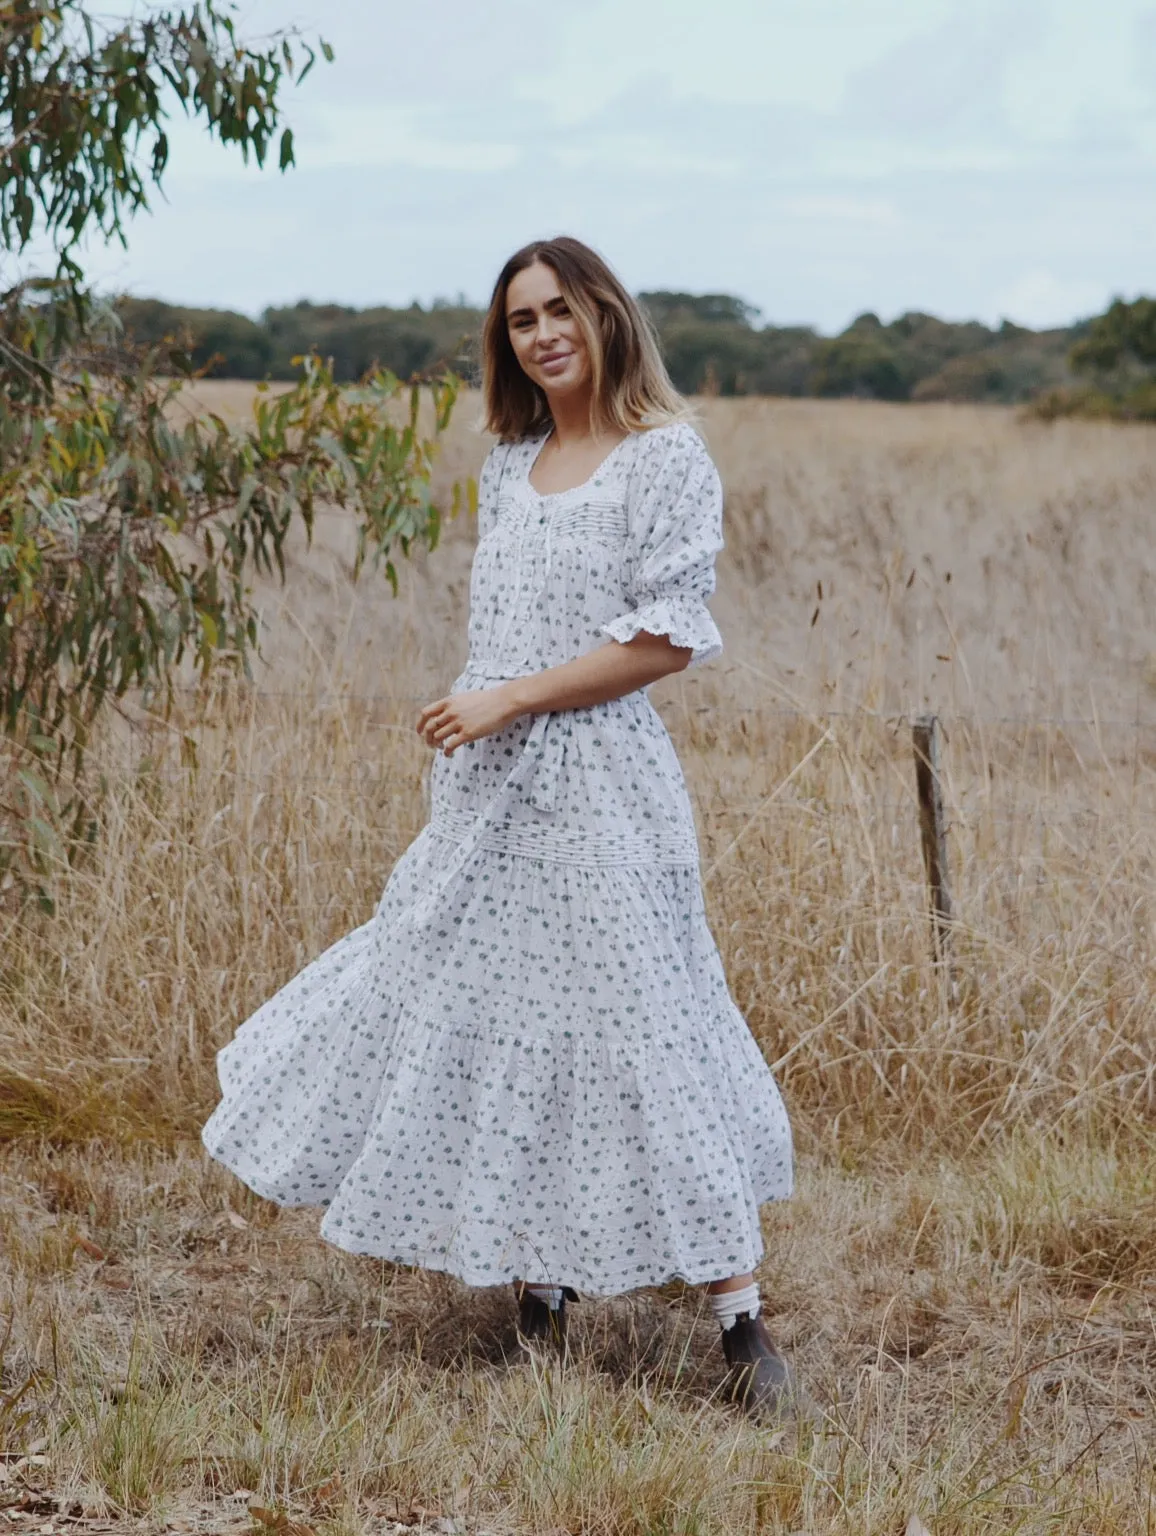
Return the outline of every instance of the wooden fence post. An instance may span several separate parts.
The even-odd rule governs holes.
[[[950,944],[953,915],[947,855],[946,828],[939,771],[940,755],[940,730],[937,715],[922,715],[913,722],[913,746],[915,759],[922,846],[930,897],[934,952],[937,959],[943,959]]]

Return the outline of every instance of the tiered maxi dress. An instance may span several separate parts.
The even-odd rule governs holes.
[[[609,1295],[679,1277],[694,1284],[750,1270],[763,1254],[759,1203],[788,1196],[793,1176],[790,1127],[774,1077],[730,995],[704,910],[693,815],[674,746],[643,689],[601,706],[524,717],[501,731],[432,760],[430,821],[396,864],[373,918],[325,951],[247,1020],[217,1058],[223,1098],[202,1133],[208,1150],[258,1193],[284,1205],[324,1205],[321,1236],[349,1251],[450,1272],[479,1287],[519,1277]],[[662,633],[702,662],[722,649],[707,607],[721,538],[721,486],[697,431],[680,422],[629,435],[581,487],[539,495],[528,477],[544,436],[495,446],[479,479],[479,540],[471,576],[468,662],[451,691],[479,689],[565,662],[611,640]]]

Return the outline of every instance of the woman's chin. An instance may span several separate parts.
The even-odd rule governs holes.
[[[551,376],[543,373],[539,380],[540,386],[549,398],[565,399],[580,394],[589,389],[589,376],[582,372],[569,370],[559,375]]]

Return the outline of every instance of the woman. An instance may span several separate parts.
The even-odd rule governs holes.
[[[721,540],[721,491],[716,471],[664,369],[641,311],[600,257],[576,239],[529,244],[506,263],[495,288],[483,335],[486,423],[499,440],[482,469],[466,668],[448,695],[424,707],[416,725],[434,758],[431,821],[397,863],[373,919],[328,950],[257,1012],[218,1057],[224,1099],[203,1131],[207,1148],[261,1195],[283,1204],[325,1204],[321,1235],[346,1250],[449,1271],[473,1286],[513,1280],[523,1337],[565,1343],[566,1301],[682,1279],[706,1285],[723,1333],[726,1394],[757,1412],[782,1410],[791,1391],[789,1370],[766,1333],[752,1270],[763,1253],[758,1204],[791,1193],[791,1129],[773,1077],[731,997],[705,919],[692,814],[674,747],[643,689],[661,677],[719,653],[722,641],[705,605]]]

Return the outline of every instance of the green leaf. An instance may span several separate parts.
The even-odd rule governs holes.
[[[39,851],[59,860],[63,857],[63,848],[58,834],[54,828],[41,817],[31,816],[29,820],[29,827],[32,833],[34,843]]]
[[[284,171],[290,166],[295,164],[294,147],[292,130],[286,127],[282,133],[280,142],[279,165],[280,170]]]
[[[40,776],[27,769],[22,768],[17,770],[17,777],[31,796],[38,804],[47,805],[51,803],[51,792],[48,786]]]

